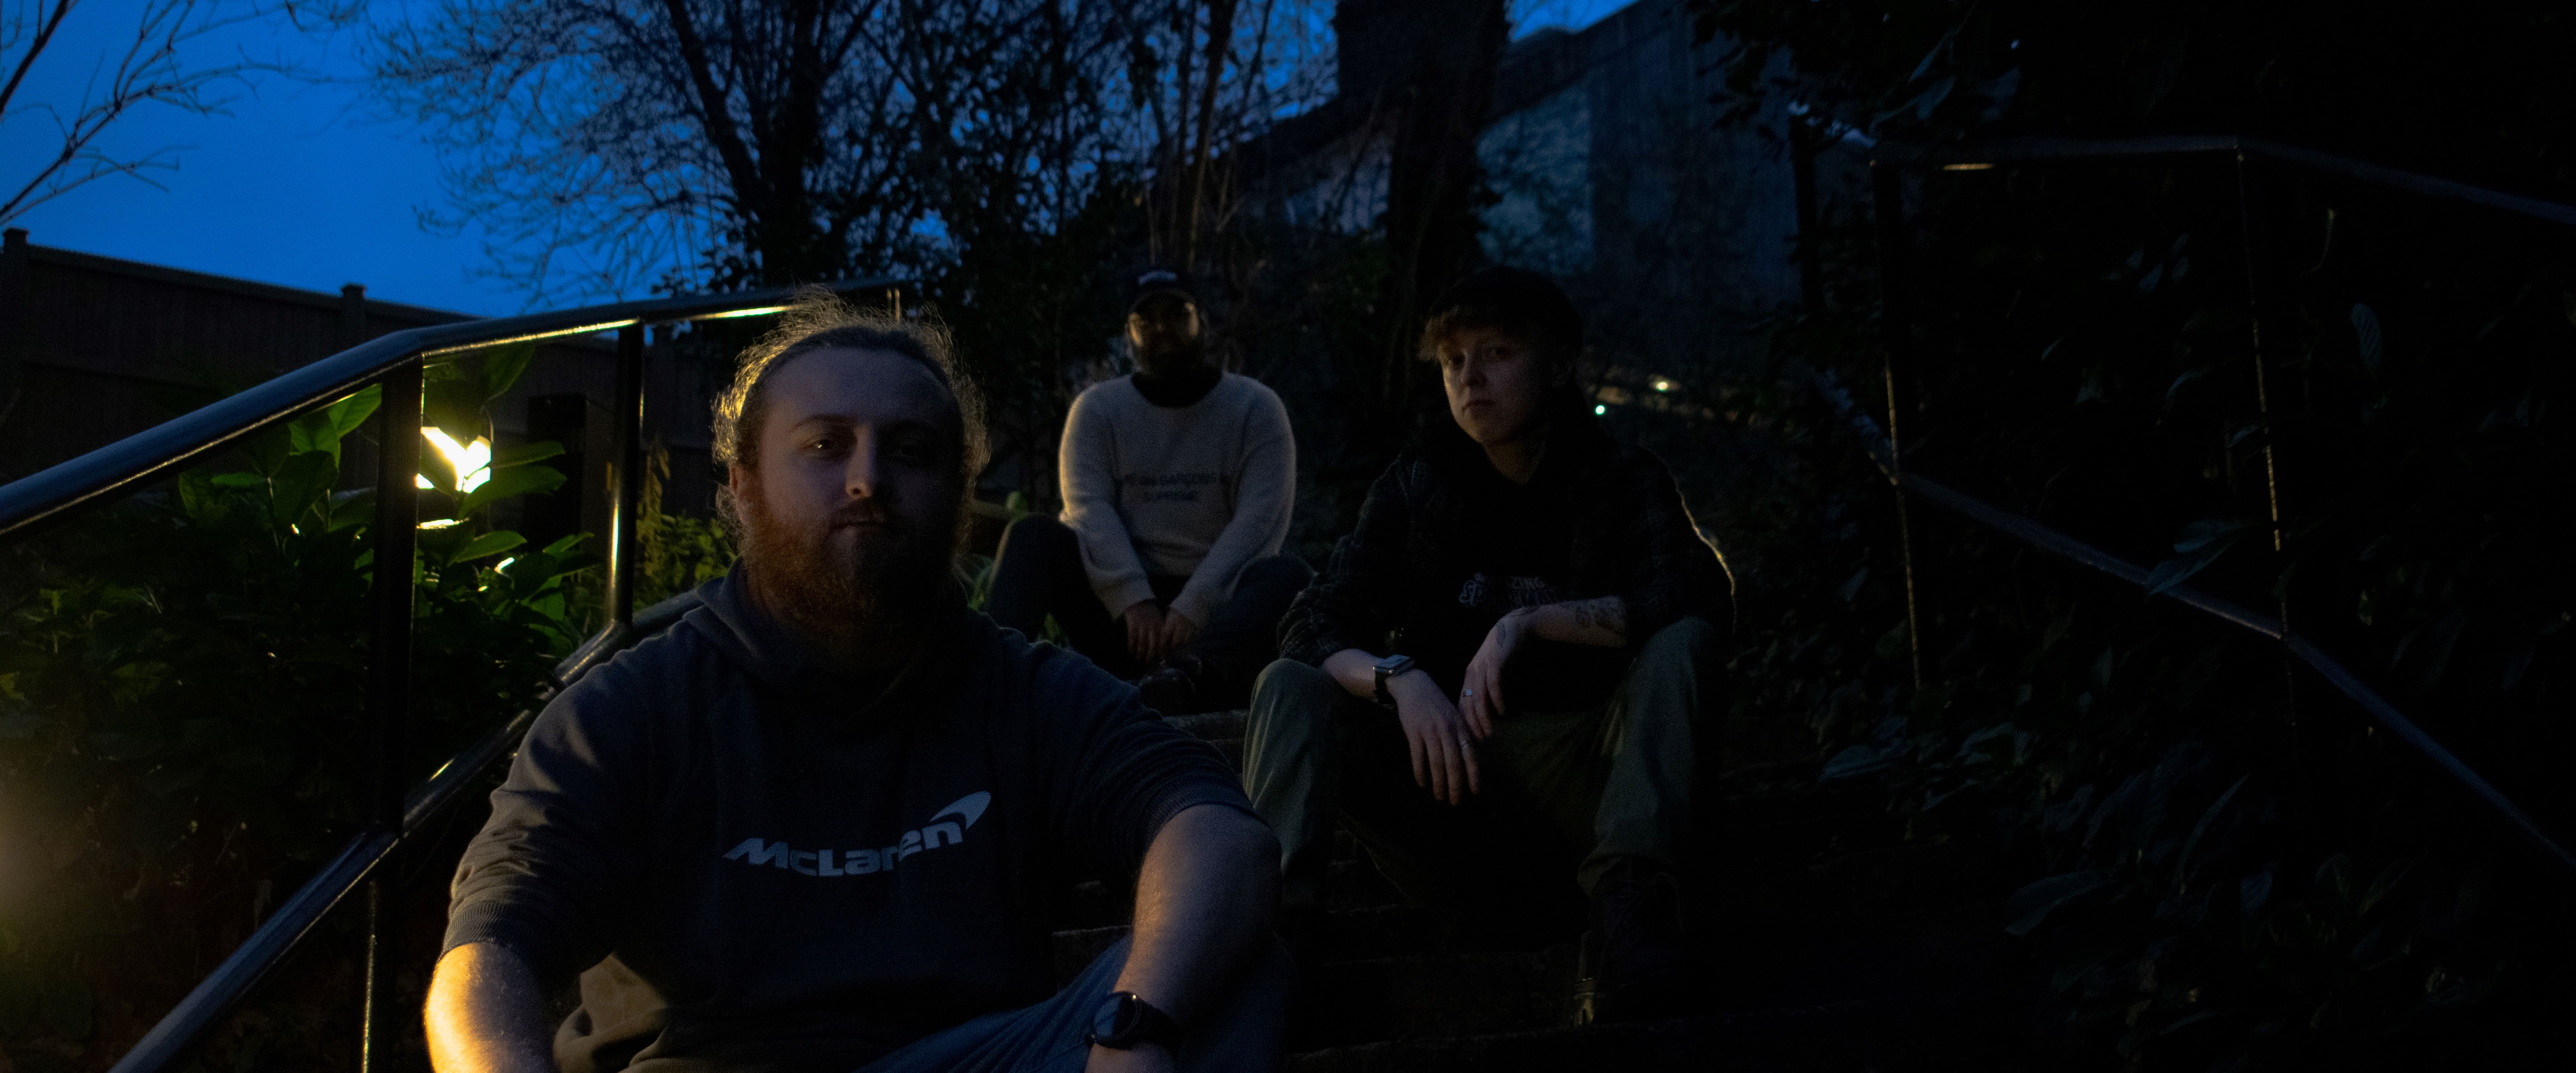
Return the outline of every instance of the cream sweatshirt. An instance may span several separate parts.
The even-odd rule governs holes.
[[[1155,406],[1125,377],[1093,385],[1076,398],[1067,419],[1060,450],[1060,483],[1066,500],[1062,520],[1078,534],[1089,582],[1112,617],[1153,596],[1148,574],[1190,578],[1170,607],[1204,628],[1246,564],[1281,548],[1290,522],[1295,480],[1295,445],[1288,417],[1276,393],[1256,380],[1227,372],[1205,396],[1187,407]]]

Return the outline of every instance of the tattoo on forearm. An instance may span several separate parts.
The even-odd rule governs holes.
[[[1615,596],[1575,602],[1568,605],[1579,627],[1605,631],[1624,640],[1626,633],[1624,601]]]

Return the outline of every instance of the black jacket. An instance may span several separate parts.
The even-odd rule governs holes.
[[[1282,625],[1282,657],[1315,665],[1348,647],[1383,655],[1404,647],[1452,691],[1479,638],[1447,639],[1421,636],[1427,626],[1457,622],[1461,587],[1469,575],[1467,548],[1493,523],[1473,509],[1479,483],[1500,480],[1479,448],[1451,426],[1418,436],[1375,482],[1361,506],[1357,528],[1337,543],[1328,567],[1295,601]],[[1567,419],[1531,483],[1558,488],[1571,513],[1565,600],[1620,596],[1625,604],[1630,654],[1657,631],[1688,614],[1728,630],[1732,624],[1731,585],[1717,554],[1695,527],[1667,468],[1651,453],[1616,442],[1588,416]]]
[[[1027,641],[960,605],[938,641],[870,701],[812,662],[809,652],[741,598],[738,575],[703,586],[704,608],[572,685],[540,714],[456,873],[446,947],[492,941],[526,958],[551,985],[582,972],[583,1006],[558,1033],[557,1058],[568,1071],[624,1068],[632,1061],[695,1070],[854,1069],[909,1041],[984,1013],[1035,1003],[1054,992],[1048,918],[1077,858],[1109,871],[1132,871],[1163,821],[1194,804],[1218,803],[1250,811],[1231,770],[1213,749],[1152,717],[1128,687],[1077,656]]]

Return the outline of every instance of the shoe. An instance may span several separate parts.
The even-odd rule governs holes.
[[[1623,858],[1601,877],[1592,893],[1592,923],[1582,947],[1586,969],[1580,990],[1585,1000],[1577,1016],[1580,1021],[1633,1021],[1673,1016],[1686,1007],[1695,990],[1683,930],[1680,883],[1673,873],[1640,858]]]
[[[1198,663],[1192,656],[1175,656],[1153,668],[1137,681],[1136,688],[1145,705],[1166,716],[1196,714],[1202,710],[1198,702]]]

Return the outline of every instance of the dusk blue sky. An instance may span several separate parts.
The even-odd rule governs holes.
[[[177,170],[150,173],[163,190],[122,176],[94,182],[18,218],[33,243],[321,291],[361,282],[373,298],[486,315],[521,312],[528,297],[475,275],[487,262],[479,234],[444,235],[420,227],[419,212],[443,208],[436,157],[412,127],[382,119],[367,101],[352,34],[300,36],[268,26],[252,34],[199,41],[210,57],[242,48],[280,56],[324,76],[320,82],[268,77],[230,91],[229,115],[201,116],[162,107],[137,111],[104,137],[110,151],[135,152],[180,145]],[[78,7],[21,92],[22,100],[74,103],[98,59],[132,28],[130,2],[106,0]],[[1513,4],[1523,34],[1545,27],[1579,29],[1624,6],[1627,0],[1526,0]],[[0,159],[21,160],[48,150],[53,131],[42,116],[19,116],[0,130]],[[374,0],[376,19],[397,15],[401,0]]]

